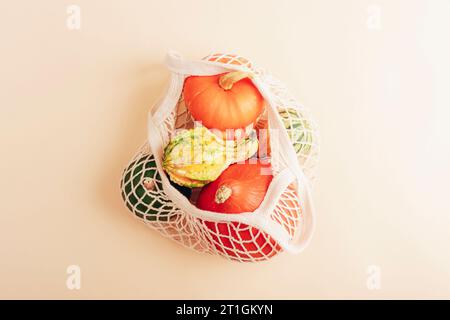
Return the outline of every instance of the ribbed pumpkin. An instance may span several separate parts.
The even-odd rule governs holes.
[[[251,74],[247,72],[237,71],[233,71],[227,73],[209,76],[190,76],[185,81],[183,93],[185,103],[194,120],[199,121],[208,128],[223,131],[230,129],[240,132],[245,131],[248,126],[252,127],[262,112],[264,107],[264,100],[262,96],[250,79]],[[226,138],[231,138],[228,134]]]
[[[263,200],[273,177],[271,173],[270,164],[264,164],[258,161],[257,163],[234,164],[229,167],[214,181],[203,188],[199,196],[196,204],[198,208],[205,210],[227,214],[234,213],[251,212],[257,209]],[[255,228],[239,222],[223,223],[204,221],[204,224],[209,230],[215,246],[217,250],[233,258],[252,258],[256,259],[266,257],[271,257],[281,250],[278,244],[267,234]]]

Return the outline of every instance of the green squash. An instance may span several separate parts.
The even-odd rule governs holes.
[[[174,214],[175,210],[174,204],[166,195],[163,190],[161,178],[157,169],[155,159],[153,155],[145,155],[132,162],[125,170],[123,174],[121,183],[122,197],[126,205],[137,217],[149,221],[169,221],[170,216]]]
[[[287,131],[289,137],[293,145],[296,152],[297,156],[302,157],[308,157],[311,150],[314,142],[313,133],[313,129],[311,123],[303,117],[299,111],[293,108],[280,108],[278,112],[282,119],[284,125]]]

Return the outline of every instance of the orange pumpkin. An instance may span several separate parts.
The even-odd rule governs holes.
[[[232,213],[251,212],[257,209],[263,200],[273,177],[270,163],[264,163],[258,160],[256,163],[251,162],[241,163],[237,163],[230,166],[214,181],[204,187],[201,192],[197,201],[197,205],[200,209],[224,213]]]
[[[273,177],[269,163],[262,163],[259,161],[255,163],[234,164],[229,167],[214,181],[204,187],[201,191],[196,204],[198,208],[209,211],[225,213],[232,213],[251,212],[257,209],[263,200]],[[235,259],[239,257],[243,259],[260,259],[266,257],[271,257],[281,250],[281,248],[272,237],[258,229],[245,224],[236,222],[226,223],[220,223],[204,221],[205,225],[209,230],[215,246],[217,250]]]
[[[190,76],[185,81],[183,94],[186,106],[193,118],[197,121],[201,121],[204,126],[211,129],[216,129],[223,131],[230,129],[237,130],[241,129],[245,130],[249,125],[253,126],[259,116],[262,112],[264,107],[264,100],[262,96],[250,79],[251,75],[250,73],[239,71],[209,76]]]

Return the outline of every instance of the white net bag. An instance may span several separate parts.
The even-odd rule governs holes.
[[[314,226],[314,213],[310,192],[310,181],[314,179],[314,169],[317,162],[319,148],[317,130],[304,107],[294,100],[282,84],[265,71],[256,67],[247,59],[233,54],[212,54],[199,61],[188,61],[175,52],[168,52],[166,63],[171,73],[170,85],[163,99],[153,108],[148,121],[148,139],[124,171],[121,186],[122,196],[129,210],[144,223],[168,237],[193,250],[219,255],[228,259],[244,262],[267,260],[283,250],[292,253],[297,253],[303,250],[310,240]],[[179,130],[196,128],[196,124],[183,100],[183,89],[186,78],[190,76],[206,76],[222,74],[234,71],[243,71],[251,74],[252,81],[264,99],[264,111],[249,131],[267,129],[268,140],[259,137],[259,157],[271,156],[264,166],[270,167],[271,179],[264,197],[258,208],[253,211],[237,213],[222,213],[199,209],[197,201],[199,188],[182,187],[173,183],[163,167],[164,150]]]

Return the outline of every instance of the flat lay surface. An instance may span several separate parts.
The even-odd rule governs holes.
[[[450,5],[447,1],[356,0],[332,1],[102,1],[27,1],[1,2],[0,119],[2,155],[0,161],[0,298],[243,299],[420,298],[450,298],[450,203],[446,200],[450,175],[450,107],[450,44],[448,40]],[[321,141],[320,160],[313,189],[317,218],[316,231],[308,248],[299,255],[282,254],[266,262],[250,264],[233,263],[217,257],[192,252],[166,239],[134,219],[121,201],[119,184],[123,169],[146,139],[147,112],[163,93],[170,76],[162,61],[170,48],[193,60],[214,52],[234,52],[251,59],[283,81],[297,99],[309,109],[320,129]],[[74,268],[80,272],[80,289],[68,287],[67,280]]]

